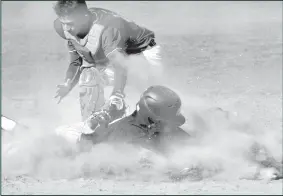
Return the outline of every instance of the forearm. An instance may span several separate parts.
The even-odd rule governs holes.
[[[127,82],[127,69],[123,67],[120,65],[116,66],[114,69],[114,84],[113,93],[111,94],[118,92],[124,94],[124,90]]]
[[[71,89],[72,88],[78,83],[81,71],[80,72],[81,61],[82,60],[78,59],[74,61],[70,63],[70,64],[66,72],[65,79],[65,83],[67,83],[71,85]]]
[[[114,52],[110,57],[110,60],[113,65],[114,69],[114,86],[112,94],[118,92],[124,94],[124,90],[127,82],[127,76],[128,72],[127,67],[125,62],[125,58],[123,54],[123,53],[116,51],[118,52]]]
[[[106,128],[106,127],[102,125],[98,125],[94,130],[94,132],[90,133],[83,133],[81,136],[81,140],[87,141],[91,141],[93,145],[94,144],[97,144],[107,140],[107,139],[109,135],[113,130],[113,128],[110,124],[110,126]]]

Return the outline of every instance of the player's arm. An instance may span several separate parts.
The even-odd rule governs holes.
[[[77,84],[80,73],[80,71],[79,69],[82,64],[82,59],[78,53],[77,52],[71,41],[68,40],[67,46],[68,46],[69,53],[70,57],[70,63],[68,68],[66,72],[65,79],[65,83],[70,83],[72,87],[72,88]],[[66,38],[61,22],[57,18],[54,22],[54,28],[60,37],[61,37],[66,40]]]
[[[94,132],[90,133],[82,133],[81,138],[80,137],[81,142],[88,141],[92,143],[93,144],[97,144],[107,140],[107,139],[111,133],[115,131],[117,127],[117,123],[113,123],[106,126],[102,124],[100,124],[94,129]]]
[[[66,83],[71,86],[70,87],[71,89],[78,83],[81,72],[80,70],[80,66],[81,66],[83,61],[81,57],[79,55],[70,41],[68,41],[68,46],[70,57],[70,63],[65,75],[65,83]]]
[[[57,85],[58,88],[56,93],[55,98],[59,98],[58,104],[59,102],[72,90],[77,83],[78,83],[81,72],[80,67],[82,64],[82,59],[74,49],[72,44],[69,40],[68,43],[68,45],[70,57],[70,63],[65,75],[65,79],[63,84],[61,84]]]
[[[114,68],[114,87],[111,95],[116,94],[120,94],[124,95],[124,90],[127,80],[127,69],[125,61],[125,41],[122,36],[120,32],[115,28],[109,28],[105,29],[102,35],[102,46],[106,56],[110,61]]]
[[[58,85],[58,89],[55,98],[59,97],[59,101],[58,103],[72,90],[74,86],[78,83],[80,74],[80,67],[82,64],[82,59],[75,49],[71,41],[68,40],[68,44],[67,44],[69,52],[70,58],[70,63],[65,75],[65,79],[64,84],[60,85]],[[66,40],[66,39],[62,25],[61,23],[57,18],[54,22],[54,28],[56,32],[57,32],[59,36]]]

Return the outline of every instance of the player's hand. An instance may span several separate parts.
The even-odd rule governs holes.
[[[105,124],[105,125],[109,124],[110,120],[111,120],[111,116],[110,115],[106,110],[104,110],[100,111],[97,115],[97,117],[99,124]]]
[[[68,80],[66,83],[57,85],[57,89],[58,88],[56,92],[56,94],[54,98],[59,98],[58,103],[57,101],[58,105],[64,97],[70,92],[71,88],[70,82]]]
[[[91,115],[86,121],[87,125],[93,130],[95,130],[98,125],[101,125],[108,126],[109,122],[110,124],[111,118],[111,117],[109,113],[105,110],[101,110],[101,111],[96,112]]]
[[[109,101],[109,106],[114,105],[115,105],[117,110],[122,110],[124,107],[124,98],[125,96],[121,93],[114,93],[110,96]]]

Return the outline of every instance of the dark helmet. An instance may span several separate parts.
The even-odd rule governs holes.
[[[180,113],[181,105],[181,100],[177,93],[176,93],[170,89],[164,86],[156,85],[157,86],[152,86],[147,89],[141,96],[139,102],[137,103],[137,107],[138,113],[146,119],[149,119],[154,122],[161,121],[170,124],[174,124],[178,126],[184,125],[185,121],[185,117]]]

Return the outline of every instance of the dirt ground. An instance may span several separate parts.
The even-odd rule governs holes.
[[[125,168],[137,171],[133,156],[128,156],[115,152],[96,149],[95,153],[79,160],[53,159],[58,150],[50,140],[35,140],[40,136],[51,133],[57,126],[79,121],[79,108],[76,88],[59,106],[53,98],[57,85],[63,80],[68,61],[66,43],[53,31],[53,21],[55,17],[52,11],[52,2],[2,2],[2,113],[21,122],[32,126],[36,131],[32,135],[26,134],[21,153],[11,158],[6,155],[2,148],[2,194],[278,194],[282,195],[282,180],[269,182],[265,180],[240,180],[238,176],[245,176],[248,167],[245,159],[238,158],[252,139],[256,138],[265,144],[276,158],[282,159],[282,4],[278,2],[177,2],[90,2],[89,5],[111,9],[155,31],[158,42],[162,48],[164,61],[171,75],[166,75],[161,82],[168,84],[179,92],[182,98],[184,107],[183,111],[187,118],[185,128],[192,129],[197,124],[191,117],[192,111],[198,111],[211,106],[221,107],[238,117],[237,126],[232,128],[219,118],[213,119],[209,125],[212,132],[203,142],[177,153],[174,160],[181,168],[184,160],[195,165],[199,163],[209,168],[221,166],[221,177],[209,178],[199,181],[182,180],[178,182],[156,175],[155,171],[140,176],[138,171],[130,178],[111,176],[84,176],[81,168],[83,160],[92,165],[91,169],[96,172],[101,169],[97,162],[115,164],[114,174]],[[127,99],[132,109],[141,91],[146,87],[142,76],[144,72],[143,65],[133,65],[137,71],[130,76]],[[234,133],[234,129],[248,131],[254,136],[248,137]],[[9,143],[8,136],[2,135],[2,146]],[[42,158],[38,164],[33,155]],[[80,177],[69,175],[76,172]],[[130,157],[130,160],[120,161]],[[91,161],[89,157],[94,157]]]
[[[89,180],[77,179],[79,180],[67,181],[63,180],[39,182],[29,181],[25,182],[19,181],[9,182],[5,182],[2,188],[4,190],[4,194],[57,194],[80,194],[87,195],[120,194],[125,194],[144,195],[148,194],[155,195],[172,195],[176,194],[195,195],[224,195],[228,194],[235,195],[280,195],[282,191],[282,182],[280,181],[270,183],[249,181],[217,181],[187,182],[176,183],[168,182],[147,182],[143,181],[141,182],[108,180],[101,179],[99,180]]]

